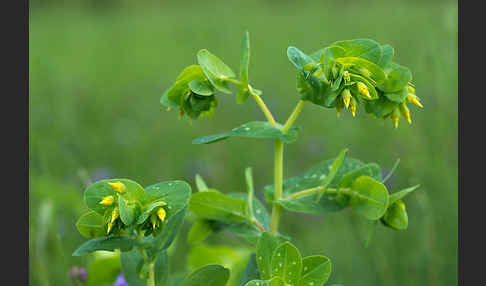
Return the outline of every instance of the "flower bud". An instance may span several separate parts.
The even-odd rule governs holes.
[[[399,110],[401,114],[409,123],[409,124],[413,123],[411,121],[410,112],[408,108],[405,103],[406,102],[401,102],[399,106]]]
[[[157,210],[157,215],[159,219],[163,222],[164,222],[166,215],[166,213],[164,209],[163,208],[159,208],[158,212]]]
[[[110,222],[106,225],[108,226],[107,230],[107,234],[109,234],[111,230],[112,229],[114,224],[111,222]]]
[[[411,93],[409,93],[406,98],[407,101],[420,107],[423,108],[423,106],[420,102],[417,96]]]
[[[347,109],[350,103],[351,98],[351,94],[349,90],[348,89],[344,89],[341,94],[343,101],[344,104]]]
[[[120,215],[119,212],[118,208],[114,208],[111,215],[111,221],[109,222],[113,223],[114,223],[114,222],[119,216]]]
[[[115,191],[119,193],[123,193],[126,188],[126,187],[123,183],[118,181],[119,182],[108,182],[108,183]]]
[[[103,198],[99,203],[100,204],[106,206],[110,206],[112,205],[114,201],[114,197],[112,196],[107,196]]]
[[[369,91],[367,87],[364,83],[360,82],[357,82],[357,87],[360,94],[366,97],[371,99],[371,97]]]
[[[392,111],[391,117],[394,123],[395,128],[398,128],[399,120],[399,115],[400,113],[398,109],[396,108]]]
[[[350,104],[350,108],[349,108],[351,112],[353,117],[355,117],[356,112],[358,103],[354,97],[351,97]]]

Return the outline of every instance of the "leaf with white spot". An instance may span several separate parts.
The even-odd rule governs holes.
[[[328,279],[330,275],[331,271],[331,263],[328,257],[317,255],[313,255],[315,256],[311,256],[305,257],[302,261],[303,269],[301,278],[299,282],[299,286],[322,286]]]
[[[268,232],[264,232],[260,237],[256,249],[256,253],[257,263],[260,274],[263,279],[270,279],[272,274],[271,261],[274,250],[278,247],[278,238]]]
[[[271,264],[272,270],[272,277],[279,277],[287,284],[293,285],[297,285],[298,281],[300,280],[302,268],[302,258],[300,253],[296,247],[289,242],[284,242],[277,247],[274,252],[272,256]]]
[[[245,286],[286,286],[286,285],[279,277],[275,277],[269,280],[253,280],[248,282]]]

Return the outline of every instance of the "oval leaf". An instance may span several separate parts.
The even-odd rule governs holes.
[[[322,285],[327,281],[330,275],[331,271],[331,264],[330,259],[324,256],[317,255],[305,257],[302,261],[302,265],[303,267],[301,280],[299,282],[298,286],[306,286],[313,285],[317,286]]]
[[[190,210],[200,217],[206,219],[217,220],[227,222],[240,222],[246,220],[246,203],[244,200],[233,198],[221,193],[212,191],[208,191],[206,192],[202,192],[196,193],[191,196],[189,204]]]
[[[375,220],[380,218],[385,213],[389,198],[388,192],[384,184],[368,176],[361,176],[354,181],[351,186],[352,193],[350,199],[350,206],[359,214],[370,220]]]
[[[83,236],[87,238],[92,238],[105,236],[105,231],[104,227],[103,216],[93,211],[91,211],[82,215],[76,223],[76,227]]]
[[[231,91],[228,86],[227,81],[224,80],[227,78],[234,78],[235,76],[234,72],[220,59],[216,56],[205,49],[201,49],[197,54],[197,60],[202,69],[204,73],[212,84],[214,85],[216,89],[224,93],[231,94]]]
[[[272,266],[271,262],[274,251],[279,245],[279,239],[270,233],[265,231],[260,237],[256,249],[256,256],[259,272],[262,278],[266,280],[270,279],[272,276]]]
[[[382,219],[383,225],[387,226],[396,230],[406,230],[408,226],[408,216],[406,210],[405,204],[399,199],[390,205]]]
[[[227,281],[229,278],[229,270],[220,265],[207,265],[196,270],[184,279],[180,286],[198,286],[202,285],[221,286],[225,286]]]
[[[278,277],[282,279],[285,283],[296,286],[301,277],[302,265],[302,258],[298,249],[289,242],[285,242],[278,246],[275,250],[272,256],[271,266],[272,268],[272,277]]]
[[[384,69],[386,76],[386,80],[380,85],[376,87],[382,91],[388,93],[398,92],[408,84],[412,80],[412,76],[411,71],[407,68],[391,61]]]
[[[297,127],[292,127],[286,134],[282,133],[280,129],[273,126],[269,123],[264,121],[254,121],[243,124],[239,127],[233,129],[229,132],[206,136],[195,139],[192,143],[195,144],[209,144],[226,139],[230,137],[242,137],[260,139],[279,139],[286,143],[292,143],[297,139],[298,129]]]
[[[128,251],[132,249],[134,245],[138,243],[137,241],[127,236],[111,236],[105,237],[97,238],[89,240],[83,244],[77,249],[73,252],[72,256],[79,256],[90,253],[94,251],[100,250],[113,251],[119,248],[122,252],[124,251]]]
[[[122,253],[120,259],[121,269],[124,277],[127,283],[131,286],[147,286],[147,279],[141,279],[137,271],[137,266],[144,262],[142,255],[138,249],[132,249],[131,251]],[[158,255],[154,265],[155,279],[155,285],[165,285],[168,279],[168,258],[167,253],[168,252],[164,251]]]

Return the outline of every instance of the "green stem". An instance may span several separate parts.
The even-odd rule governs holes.
[[[147,286],[155,286],[155,262],[154,262],[149,265],[149,276],[147,280]],[[139,248],[139,250],[144,260],[148,260],[148,256],[145,250],[146,249]],[[141,233],[140,231],[137,236],[137,240],[142,241],[143,235],[142,231]]]
[[[265,104],[264,102],[259,95],[255,94],[254,92],[250,92],[252,96],[259,106],[267,118],[267,119],[273,126],[277,127],[277,124],[273,116],[268,108]],[[251,89],[249,90],[251,91]]]
[[[288,131],[295,121],[301,112],[305,104],[305,101],[301,100],[300,100],[282,128],[282,132],[285,133]]]
[[[320,193],[335,194],[341,194],[356,195],[356,192],[354,192],[347,188],[337,189],[333,188],[329,188],[322,186],[312,188],[308,189],[294,193],[288,196],[288,198],[297,198],[316,194]]]
[[[282,140],[275,140],[275,148],[274,153],[275,151],[274,172],[274,199],[275,201],[279,200],[282,196],[283,188],[283,154],[284,148]],[[282,210],[281,206],[275,203],[273,204],[271,220],[270,232],[274,234],[278,232],[279,223]]]

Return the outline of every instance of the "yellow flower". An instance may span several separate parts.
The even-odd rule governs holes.
[[[394,109],[391,115],[391,117],[394,123],[395,128],[398,128],[399,120],[399,113],[398,109]]]
[[[344,104],[346,108],[348,108],[351,98],[351,94],[349,90],[348,89],[344,89],[342,93],[341,94],[343,101]]]
[[[99,203],[100,204],[106,206],[110,206],[112,205],[114,201],[114,197],[112,196],[107,196],[103,198]]]
[[[108,182],[108,183],[115,191],[119,193],[123,193],[126,188],[126,186],[122,183],[118,181],[119,182]]]
[[[418,97],[415,94],[409,93],[406,98],[407,101],[420,107],[423,108],[423,106],[420,102]]]
[[[119,217],[119,213],[118,208],[114,208],[116,209],[113,209],[111,219],[111,223],[115,223],[113,222]]]
[[[163,208],[159,208],[158,212],[157,210],[157,215],[159,219],[160,219],[163,223],[166,217],[166,212]]]
[[[113,223],[109,222],[108,225],[107,234],[109,234],[113,226]]]
[[[356,112],[357,108],[357,102],[352,96],[350,104],[350,108],[349,108],[351,112],[353,117],[355,117]]]
[[[410,125],[412,123],[410,115],[410,112],[405,103],[406,102],[401,102],[399,106],[399,110],[401,114],[404,118],[406,118]]]
[[[359,92],[366,97],[371,99],[371,97],[368,89],[366,85],[361,82],[357,82],[357,87]]]

